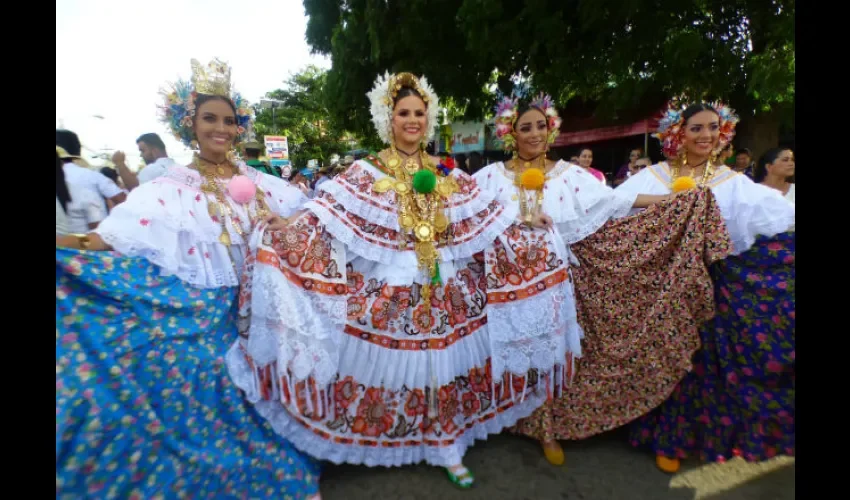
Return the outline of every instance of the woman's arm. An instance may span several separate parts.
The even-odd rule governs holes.
[[[112,250],[110,246],[104,242],[102,238],[96,233],[92,232],[87,234],[61,235],[56,236],[56,247],[79,249],[82,250],[105,251]]]
[[[652,195],[638,194],[633,204],[633,208],[646,208],[654,204],[669,200],[673,198],[674,194],[660,195]]]

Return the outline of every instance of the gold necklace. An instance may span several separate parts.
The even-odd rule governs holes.
[[[529,224],[541,213],[544,194],[545,179],[543,185],[538,189],[528,189],[522,183],[522,177],[525,172],[532,168],[531,162],[538,158],[528,161],[517,156],[514,160],[510,168],[513,172],[514,177],[513,182],[518,192],[511,198],[515,201],[519,200],[520,214],[525,223]],[[546,158],[545,154],[540,154],[540,171],[545,177],[546,167]],[[523,160],[522,169],[519,168],[517,158]],[[529,199],[532,203],[529,207]]]
[[[213,195],[212,199],[208,198],[207,203],[208,212],[213,220],[218,217],[221,227],[221,234],[219,238],[220,243],[228,247],[233,244],[225,221],[229,220],[235,231],[246,241],[247,236],[241,226],[232,219],[233,212],[216,174],[222,175],[226,174],[225,165],[230,168],[232,172],[237,169],[228,161],[218,164],[207,161],[196,154],[193,159],[193,166],[201,175],[203,180],[201,187],[202,192]],[[257,222],[269,214],[269,210],[265,200],[265,195],[261,189],[256,189],[255,197],[256,203],[254,209],[253,217],[249,206],[245,209],[249,217],[250,226],[254,227]]]
[[[710,157],[706,162],[701,180],[696,182],[698,186],[704,186],[714,177],[714,171]],[[687,165],[687,157],[681,159],[673,162],[671,169],[671,181],[670,185],[671,187],[680,176],[680,168]],[[693,171],[691,175],[687,177],[693,177]]]
[[[390,174],[374,183],[373,189],[377,194],[393,190],[396,194],[400,247],[406,249],[408,238],[408,232],[412,236],[419,266],[429,277],[420,289],[425,309],[430,311],[431,284],[442,282],[439,273],[437,243],[441,236],[449,237],[445,234],[449,226],[449,222],[444,212],[447,199],[460,188],[451,176],[438,176],[436,168],[424,151],[419,151],[419,163],[412,155],[403,164],[393,143],[387,164]],[[416,174],[424,170],[430,171],[436,178],[436,184],[433,191],[425,193],[417,192],[414,188],[413,179]]]

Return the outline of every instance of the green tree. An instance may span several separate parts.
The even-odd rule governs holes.
[[[285,135],[288,139],[291,162],[295,168],[305,168],[309,159],[317,159],[323,162],[327,162],[332,154],[341,154],[355,146],[357,141],[341,127],[337,123],[330,114],[327,105],[326,89],[327,71],[311,65],[291,76],[285,83],[285,88],[268,92],[265,97],[282,102],[275,110],[255,107],[256,117],[254,126],[258,141],[263,141],[264,135]]]
[[[575,97],[598,103],[597,114],[615,116],[618,112],[639,105],[650,96],[687,94],[690,98],[726,99],[743,117],[738,136],[758,153],[776,141],[781,120],[792,122],[795,84],[794,0],[525,0],[303,0],[308,18],[307,40],[315,52],[331,55],[332,67],[328,75],[328,88],[332,90],[328,103],[330,114],[353,130],[368,131],[368,104],[365,95],[377,74],[386,70],[425,73],[440,95],[461,104],[467,118],[479,118],[487,114],[495,99],[488,89],[494,84],[504,91],[510,91],[512,77],[523,76],[564,103]]]

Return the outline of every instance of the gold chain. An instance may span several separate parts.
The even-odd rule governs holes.
[[[213,199],[208,198],[207,203],[208,211],[211,217],[218,217],[221,225],[221,234],[219,238],[220,242],[229,248],[232,243],[226,221],[229,220],[235,231],[246,241],[248,236],[239,223],[233,222],[233,211],[227,200],[223,189],[217,177],[226,173],[225,164],[234,174],[238,174],[238,170],[228,161],[221,164],[214,164],[195,155],[193,162],[194,168],[201,174],[203,181],[201,187],[202,192],[213,195]],[[256,223],[270,213],[262,189],[257,188],[255,194],[255,207],[253,217],[249,207],[245,207],[249,217],[250,226],[254,227]]]
[[[425,152],[420,150],[418,163],[414,157],[409,157],[403,164],[393,144],[390,157],[387,162],[390,175],[379,180],[373,185],[373,189],[377,194],[393,190],[396,194],[398,220],[402,249],[406,248],[406,242],[409,237],[413,240],[419,266],[426,273],[428,280],[420,289],[426,309],[430,309],[430,301],[431,293],[430,282],[438,279],[438,268],[437,264],[439,256],[436,245],[440,237],[446,233],[449,226],[448,219],[444,212],[446,200],[459,189],[456,182],[452,177],[442,177],[437,174],[437,170]],[[430,170],[437,178],[437,185],[432,193],[417,193],[413,187],[413,178],[420,170]]]
[[[522,185],[521,180],[523,174],[532,167],[531,161],[524,161],[520,167],[518,156],[515,157],[510,168],[513,172],[514,177],[513,182],[517,190],[517,194],[512,198],[519,201],[520,213],[523,221],[529,224],[541,212],[544,195],[543,188],[535,190],[528,190]],[[545,176],[546,168],[546,155],[541,153],[540,157],[541,171]],[[531,207],[529,207],[529,197],[531,200]]]
[[[714,177],[714,169],[710,157],[706,162],[703,172],[702,180],[696,182],[698,186],[704,186]],[[687,166],[687,159],[685,157],[672,162],[671,171],[671,187],[680,176],[680,168],[683,166]],[[693,173],[688,177],[693,177]]]

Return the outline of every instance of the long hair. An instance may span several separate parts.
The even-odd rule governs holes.
[[[56,157],[56,196],[58,199],[63,210],[67,213],[67,205],[71,200],[70,192],[66,183],[64,174],[63,163],[57,152]]]

